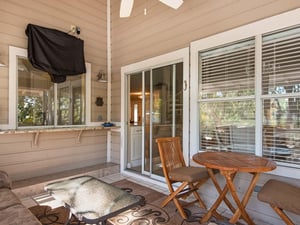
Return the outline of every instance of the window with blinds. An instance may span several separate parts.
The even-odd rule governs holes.
[[[244,152],[270,158],[276,161],[280,166],[300,169],[300,33],[299,12],[294,11],[283,15],[270,18],[230,30],[195,41],[191,43],[191,88],[197,88],[197,92],[190,92],[191,99],[197,106],[191,105],[191,131],[197,134],[191,142],[193,146],[197,146],[199,151],[227,151]],[[194,115],[195,107],[197,107],[197,115]]]
[[[254,153],[255,149],[255,79],[255,40],[253,38],[241,41],[199,52],[199,94],[200,126],[200,143],[201,149],[245,152]]]
[[[276,159],[277,161],[281,161],[293,163],[299,163],[300,151],[300,27],[294,27],[289,29],[267,34],[263,36],[262,53],[262,83],[263,111],[264,115],[263,124],[263,154]]]

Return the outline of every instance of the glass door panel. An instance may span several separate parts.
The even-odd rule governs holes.
[[[152,133],[152,173],[163,176],[162,171],[160,164],[160,158],[159,153],[156,142],[155,143],[156,138],[161,137],[168,137],[172,136],[172,101],[171,103],[172,97],[172,65],[167,66],[155,69],[152,72]]]
[[[142,123],[143,98],[143,72],[132,74],[127,77],[127,84],[128,84],[127,88],[129,91],[127,98],[128,100],[128,113],[127,124],[128,128],[127,130],[128,136],[127,145],[126,164],[128,169],[141,173],[142,171],[142,163],[143,143],[142,134],[143,130]]]
[[[153,101],[152,108],[152,174],[154,175],[163,176],[163,172],[161,167],[161,163],[157,146],[155,139],[161,137],[166,137],[177,136],[182,137],[182,126],[183,122],[182,113],[183,109],[182,104],[183,95],[182,94],[183,80],[182,63],[178,63],[158,68],[152,71],[152,103]]]
[[[144,158],[143,165],[143,174],[150,174],[151,170],[151,166],[152,158],[151,156],[152,150],[151,134],[151,116],[152,112],[151,107],[151,81],[151,72],[149,71],[145,71],[144,76],[144,99],[144,137],[143,135],[144,143],[144,155],[143,160]]]
[[[155,139],[159,137],[182,136],[183,118],[183,63],[178,63],[143,71],[137,73],[128,75],[127,83],[128,95],[128,121],[127,160],[127,169],[133,170],[144,175],[155,176],[163,176],[159,154]]]

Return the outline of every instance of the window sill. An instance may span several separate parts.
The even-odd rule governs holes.
[[[0,135],[3,134],[33,134],[33,138],[32,143],[33,146],[37,146],[38,144],[39,139],[39,135],[42,133],[63,132],[78,131],[78,136],[77,134],[76,142],[79,143],[81,142],[81,138],[82,134],[84,131],[103,130],[110,130],[115,129],[120,127],[115,126],[111,127],[104,127],[100,125],[101,126],[89,126],[71,127],[51,128],[44,128],[34,129],[36,128],[28,129],[21,129],[11,130],[13,129],[7,130],[0,130]]]
[[[86,126],[72,127],[68,127],[50,128],[22,128],[16,129],[0,130],[0,134],[20,134],[29,133],[33,133],[42,132],[40,133],[54,132],[73,131],[77,131],[92,130],[96,130],[111,129],[116,128],[116,126],[110,127],[104,127],[100,125],[101,126]]]
[[[267,173],[270,174],[285,177],[297,179],[300,179],[299,169],[300,168],[296,166],[294,167],[290,167],[292,166],[287,164],[276,162],[277,164],[277,168],[274,170]]]

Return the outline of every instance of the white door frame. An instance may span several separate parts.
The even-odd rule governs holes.
[[[126,168],[126,162],[125,151],[127,147],[127,137],[125,137],[126,132],[127,116],[127,100],[125,96],[127,96],[126,78],[127,74],[130,74],[144,70],[151,70],[151,69],[180,62],[183,62],[183,91],[184,89],[183,98],[183,132],[182,141],[183,153],[186,163],[189,164],[189,47],[181,49],[166,54],[155,57],[139,62],[125,66],[121,67],[121,129],[120,152],[120,169],[122,174]]]

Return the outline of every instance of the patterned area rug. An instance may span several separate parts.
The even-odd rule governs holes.
[[[192,206],[185,209],[188,216],[187,220],[182,219],[173,203],[169,203],[166,207],[160,209],[160,204],[166,196],[163,194],[146,187],[140,185],[126,180],[122,180],[113,184],[135,195],[141,195],[145,197],[146,205],[133,208],[112,218],[107,221],[107,225],[188,225],[186,224],[195,225],[200,225],[199,221],[206,211],[197,206]],[[68,220],[69,210],[61,206],[60,207],[52,208],[48,206],[46,200],[40,200],[37,196],[36,200],[40,205],[35,206],[30,208],[33,214],[40,220],[43,225],[56,225],[63,224]],[[216,221],[213,217],[211,221],[201,225],[229,225],[228,221]],[[69,224],[70,225],[84,225],[84,223],[80,222],[73,215]],[[50,195],[47,201],[53,201]],[[43,202],[43,206],[39,203]]]
[[[43,225],[58,225],[65,224],[65,223],[68,219],[69,214],[69,210],[62,206],[53,209],[49,206],[43,206],[38,205],[30,208],[29,209],[39,220]],[[83,225],[86,224],[77,220],[73,215],[68,225]]]

